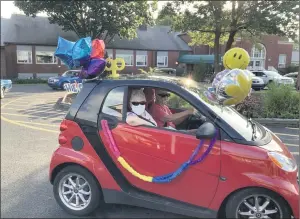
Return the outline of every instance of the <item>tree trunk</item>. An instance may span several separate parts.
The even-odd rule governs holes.
[[[211,84],[216,74],[219,73],[220,69],[219,61],[220,59],[220,55],[219,53],[220,49],[220,45],[219,41],[221,34],[219,30],[216,30],[215,34],[214,45],[214,74],[212,75],[211,82]]]
[[[300,91],[300,73],[298,73],[297,80],[297,90]]]
[[[234,38],[237,32],[238,31],[231,31],[228,39],[226,45],[225,52],[227,52],[230,48],[231,50],[231,47],[234,42]]]

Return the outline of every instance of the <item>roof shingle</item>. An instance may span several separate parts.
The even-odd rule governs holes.
[[[13,14],[10,19],[1,18],[1,46],[4,43],[29,44],[44,45],[49,45],[53,46],[57,45],[57,41],[59,36],[71,41],[75,41],[79,39],[73,31],[64,32],[57,24],[50,24],[47,17],[36,17],[34,18],[19,14]],[[137,30],[137,38],[131,40],[125,39],[120,39],[117,35],[107,46],[107,48],[124,49],[151,50],[164,50],[168,51],[172,50],[181,51],[191,51],[191,48],[179,37],[177,32],[170,32],[170,27],[166,26],[156,26],[152,27],[148,27],[147,30]]]

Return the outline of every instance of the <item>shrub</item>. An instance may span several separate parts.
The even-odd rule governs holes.
[[[47,83],[47,80],[39,79],[13,79],[12,82],[14,84],[42,84]]]
[[[235,106],[236,110],[246,117],[257,118],[263,117],[263,99],[262,95],[264,95],[260,92],[253,92],[250,96],[246,98],[243,102]]]
[[[290,86],[282,85],[278,85],[272,84],[274,85],[271,85],[268,91],[266,91],[263,97],[263,106],[264,104],[263,110],[264,116],[268,118],[284,118],[288,119],[295,118],[299,118],[300,106],[300,93],[294,90],[294,88]]]
[[[193,79],[194,80],[198,82],[203,82],[206,78],[207,77],[212,73],[212,66],[209,64],[203,63],[205,62],[200,61],[200,63],[196,65],[194,65],[194,70],[192,75]]]

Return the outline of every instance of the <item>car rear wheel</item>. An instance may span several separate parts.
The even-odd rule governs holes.
[[[246,189],[238,192],[230,197],[226,205],[226,210],[225,208],[227,218],[237,218],[241,219],[262,218],[291,218],[291,213],[289,208],[284,200],[279,196],[274,193],[264,189],[258,188],[252,188],[250,189]]]
[[[102,193],[96,180],[92,174],[88,171],[80,166],[72,165],[65,168],[58,173],[54,180],[53,189],[55,198],[59,205],[68,213],[72,215],[79,216],[86,216],[94,212],[99,205],[101,201],[102,197]]]

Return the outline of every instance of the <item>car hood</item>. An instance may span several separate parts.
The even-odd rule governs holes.
[[[65,78],[63,77],[51,77],[48,79],[55,80],[55,79],[60,80],[61,78]]]

